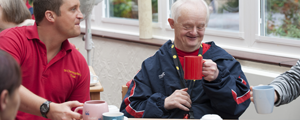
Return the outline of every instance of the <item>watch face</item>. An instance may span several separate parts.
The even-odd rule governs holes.
[[[47,118],[46,114],[48,113],[50,109],[50,105],[51,101],[47,101],[45,102],[40,106],[40,110],[41,114],[44,118]]]
[[[46,104],[43,104],[41,107],[41,112],[45,113],[46,112],[48,111],[48,108]]]

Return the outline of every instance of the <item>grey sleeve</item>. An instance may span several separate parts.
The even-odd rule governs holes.
[[[276,91],[278,92],[279,96],[278,100],[275,104],[275,106],[278,106],[289,103],[290,102],[297,98],[300,94],[300,60],[298,60],[296,64],[292,68],[274,79],[269,85],[273,86]]]

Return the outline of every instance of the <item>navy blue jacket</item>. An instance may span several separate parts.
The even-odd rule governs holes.
[[[172,57],[171,49],[172,41],[169,40],[156,52],[154,56],[150,57],[143,62],[141,70],[136,75],[131,83],[128,91],[124,98],[120,108],[120,111],[124,113],[125,116],[130,117],[159,118],[183,118],[188,112],[178,109],[166,110],[164,107],[164,102],[165,98],[171,95],[175,90],[182,89],[179,76],[176,70]],[[203,56],[204,59],[210,59],[216,63],[219,70],[219,74],[216,80],[211,82],[208,82],[204,80],[196,80],[195,85],[192,90],[192,97],[191,95],[192,105],[191,109],[194,111],[194,116],[198,119],[207,114],[217,114],[224,119],[235,119],[240,117],[250,104],[250,94],[249,85],[244,74],[241,69],[241,65],[229,54],[224,50],[213,43],[215,42],[208,42],[211,46]],[[187,80],[187,85],[192,81]]]

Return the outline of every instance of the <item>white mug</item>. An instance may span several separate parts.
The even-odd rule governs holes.
[[[90,74],[90,84],[91,86],[95,85],[98,81],[98,76],[93,74],[92,73],[91,71]],[[96,79],[95,80],[95,78],[96,78]]]
[[[274,105],[275,93],[274,89],[273,87],[268,85],[263,85],[265,86],[257,86],[253,87],[253,97],[254,103],[257,113],[262,114],[267,114],[272,113]]]
[[[94,81],[94,79],[95,77],[97,82],[98,80],[98,76],[96,75],[91,74],[90,77],[90,81]]]
[[[215,114],[207,114],[203,116],[202,117],[200,120],[223,120],[219,115]]]

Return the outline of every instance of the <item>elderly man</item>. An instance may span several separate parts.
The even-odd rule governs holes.
[[[154,117],[161,118],[200,118],[206,114],[217,114],[225,119],[234,118],[239,118],[250,104],[250,94],[249,85],[239,63],[233,57],[220,47],[216,46],[214,42],[201,43],[203,39],[208,20],[208,8],[206,3],[202,0],[177,0],[172,6],[172,18],[169,18],[168,21],[175,34],[174,43],[170,40],[165,43],[154,55],[143,62],[141,70],[138,73],[134,78],[124,99],[121,106],[120,111],[125,113],[126,117],[141,117],[150,118]],[[202,55],[206,62],[203,65],[203,79],[194,81],[183,79],[183,56],[200,56]],[[188,90],[188,85],[190,86]]]
[[[36,20],[35,26],[18,27],[4,30],[0,34],[0,48],[8,52],[14,57],[21,67],[23,81],[19,91],[20,91],[21,102],[17,118],[19,120],[43,120],[47,118],[56,120],[67,119],[69,120],[74,118],[79,119],[81,118],[81,114],[73,112],[71,108],[82,106],[82,103],[90,99],[89,91],[90,79],[89,69],[85,59],[67,39],[72,37],[76,37],[81,33],[79,23],[83,16],[79,8],[80,4],[79,0],[34,0],[34,12]]]

